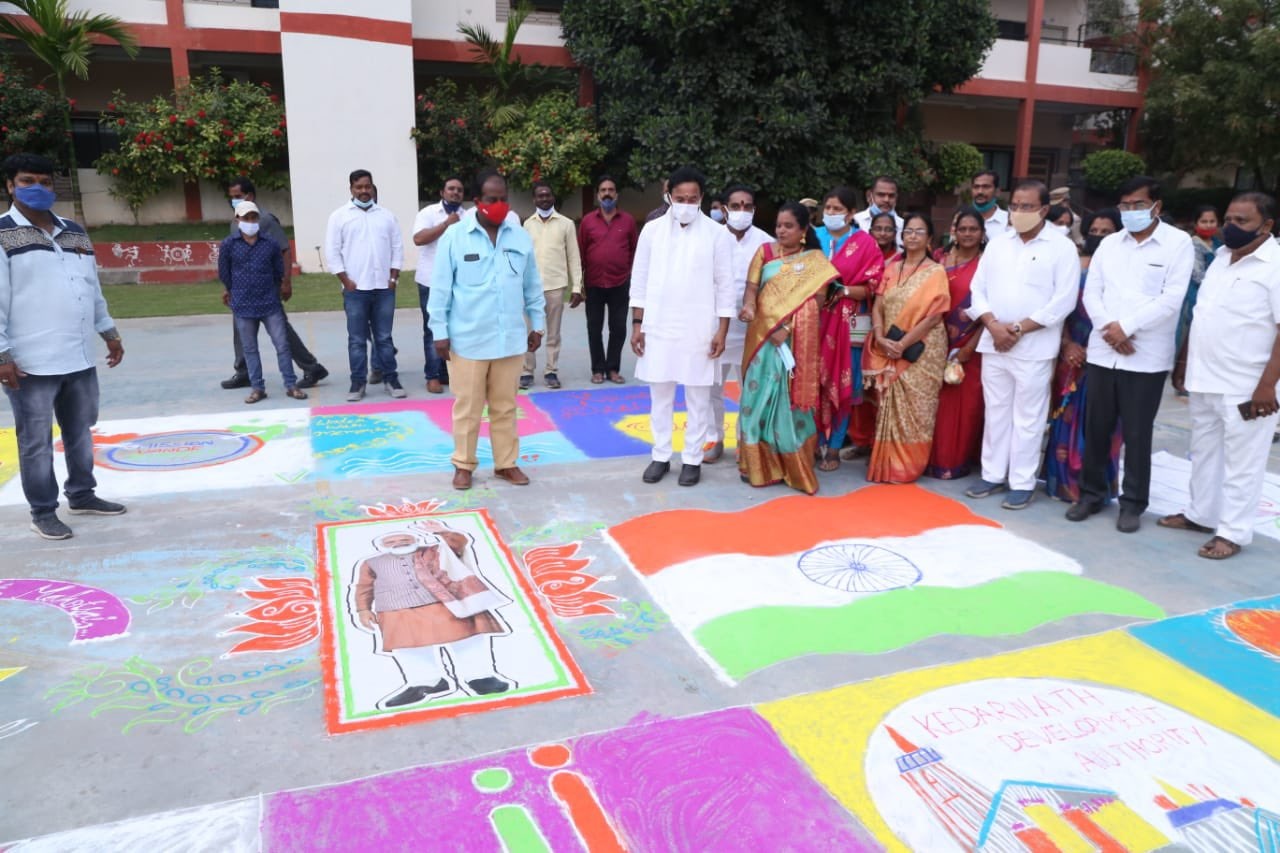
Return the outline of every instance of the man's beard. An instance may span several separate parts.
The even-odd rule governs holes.
[[[387,553],[398,556],[405,556],[410,555],[416,552],[420,546],[416,544],[409,545],[390,547],[386,548]]]

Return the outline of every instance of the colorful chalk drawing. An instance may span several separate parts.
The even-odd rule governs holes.
[[[318,638],[320,631],[318,607],[318,593],[314,579],[310,577],[260,577],[255,579],[260,589],[244,589],[240,593],[255,603],[253,607],[235,616],[252,621],[238,625],[219,635],[224,636],[240,633],[255,635],[234,645],[223,657],[250,652],[285,652],[304,646]]]
[[[188,430],[142,435],[115,442],[95,441],[94,453],[96,466],[119,471],[167,471],[186,470],[224,464],[251,456],[264,446],[263,440],[254,435],[239,434],[223,430]]]
[[[533,546],[556,542],[581,541],[600,535],[598,534],[608,526],[601,522],[585,521],[581,522],[561,519],[557,519],[542,525],[525,527],[511,537],[510,543],[513,548],[527,549]]]
[[[767,666],[811,654],[887,652],[938,635],[998,636],[1018,634],[1073,615],[1095,613],[1138,619],[1160,618],[1164,611],[1136,593],[1083,577],[1083,568],[1074,560],[1012,534],[958,502],[914,486],[870,486],[837,498],[784,497],[741,511],[672,510],[634,518],[608,529],[606,536],[678,628],[724,682],[731,684]]]
[[[627,601],[621,603],[617,619],[607,620],[595,620],[585,623],[576,623],[573,627],[577,637],[590,648],[599,648],[615,652],[633,647],[670,624],[669,616],[646,602],[635,602]]]
[[[583,571],[592,563],[593,559],[576,557],[582,543],[575,542],[567,545],[537,547],[523,553],[523,562],[532,580],[554,614],[562,619],[596,615],[616,615],[617,611],[606,602],[618,602],[618,597],[592,588],[602,580],[612,580],[612,577],[598,577]]]
[[[80,828],[19,842],[6,848],[6,853],[65,853],[69,851],[153,851],[165,850],[218,851],[222,853],[248,853],[259,850],[258,829],[261,813],[259,798],[255,797],[139,817],[108,824]]]
[[[195,607],[209,592],[238,590],[246,585],[252,577],[268,573],[292,576],[310,576],[314,574],[315,563],[310,553],[302,548],[259,546],[251,549],[223,552],[200,562],[184,576],[174,578],[164,586],[150,592],[129,597],[129,602],[145,607],[148,614],[164,610],[177,604],[188,609]]]
[[[76,672],[70,679],[46,692],[45,699],[55,700],[51,712],[55,714],[82,703],[92,706],[90,718],[109,713],[128,717],[121,730],[125,735],[136,727],[151,724],[180,724],[182,732],[189,734],[201,731],[215,720],[231,716],[242,718],[265,714],[281,705],[310,699],[320,683],[314,659],[298,657],[253,668],[215,670],[211,659],[196,659],[180,665],[171,673],[136,656],[125,661],[86,667]]]
[[[903,673],[865,683],[766,704],[759,710],[821,782],[891,850],[1148,851],[1168,847],[1197,850],[1270,851],[1267,840],[1280,829],[1275,812],[1280,803],[1280,727],[1273,718],[1118,631],[965,663]]]
[[[1129,629],[1135,637],[1158,651],[1219,684],[1270,713],[1280,716],[1280,596],[1242,602],[1201,613],[1182,616]]]
[[[444,507],[447,502],[439,499],[431,499],[416,501],[403,497],[400,504],[389,504],[384,502],[372,505],[365,505],[361,507],[365,516],[376,519],[393,518],[406,518],[429,514],[437,511]]]
[[[18,457],[15,428],[10,427],[0,428],[0,487],[18,475]]]
[[[327,728],[333,734],[545,701],[590,693],[589,686],[548,619],[539,600],[484,509],[406,517],[401,515],[360,521],[318,524]],[[395,577],[411,577],[409,584],[397,583]],[[420,644],[428,635],[436,642]]]
[[[0,578],[0,600],[30,602],[61,609],[72,621],[74,628],[72,644],[101,640],[107,640],[127,636],[131,618],[130,612],[123,602],[110,592],[99,588],[76,583],[44,578]]]
[[[24,666],[12,667],[0,668],[0,683],[20,673],[26,669],[25,665]]]
[[[1149,512],[1160,515],[1182,512],[1188,508],[1190,500],[1189,487],[1191,472],[1191,460],[1177,457],[1165,451],[1153,453]],[[1262,494],[1254,521],[1254,534],[1280,539],[1280,475],[1268,473],[1265,478]]]
[[[362,506],[354,499],[349,497],[329,494],[323,494],[309,498],[304,507],[322,521],[334,521],[354,519],[364,517],[365,513]]]

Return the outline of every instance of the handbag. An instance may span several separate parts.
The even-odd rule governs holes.
[[[902,359],[910,363],[916,362],[923,354],[925,350],[925,345],[924,341],[918,341],[903,350]],[[895,324],[890,326],[886,336],[889,340],[896,341],[900,340],[905,337],[906,333]]]
[[[870,314],[857,313],[856,309],[850,316],[849,323],[849,336],[851,346],[860,347],[864,345],[872,330],[872,319]]]

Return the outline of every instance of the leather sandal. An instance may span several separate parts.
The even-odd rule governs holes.
[[[247,404],[255,404],[268,397],[266,392],[262,390],[254,389],[250,393],[243,401]]]
[[[286,390],[286,395],[292,399],[303,400],[308,398],[307,393],[299,388],[295,387]]]
[[[1160,518],[1157,522],[1158,526],[1172,529],[1192,531],[1202,533],[1213,533],[1214,529],[1191,521],[1184,513],[1178,513]]]
[[[1242,550],[1240,545],[1220,536],[1214,536],[1198,550],[1198,557],[1213,560],[1224,560],[1234,556]],[[1226,546],[1225,553],[1215,550],[1222,546]]]

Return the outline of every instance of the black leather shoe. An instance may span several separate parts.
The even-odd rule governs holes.
[[[302,388],[308,388],[313,387],[328,376],[329,372],[322,365],[318,365],[312,370],[305,373],[301,380],[297,383],[297,387]]]
[[[1126,533],[1135,533],[1140,529],[1141,523],[1141,514],[1132,510],[1128,510],[1121,508],[1116,524],[1116,528],[1119,532]]]
[[[486,695],[505,692],[510,688],[510,684],[496,677],[487,677],[479,679],[470,680],[466,683],[472,692],[478,695]]]
[[[1071,504],[1065,514],[1066,520],[1074,522],[1081,522],[1086,520],[1091,516],[1100,512],[1101,507],[1097,504],[1081,501]]]
[[[683,486],[695,486],[700,480],[700,475],[701,465],[695,465],[683,464],[678,480],[678,485]]]
[[[450,688],[448,681],[442,678],[433,686],[410,686],[393,697],[382,703],[385,708],[394,708],[414,704],[436,694],[447,692]]]
[[[221,381],[221,387],[228,390],[249,387],[250,381],[248,375],[236,373],[232,375],[229,379]]]
[[[643,474],[643,482],[652,484],[658,482],[670,471],[670,463],[666,462],[652,461],[647,467]]]

